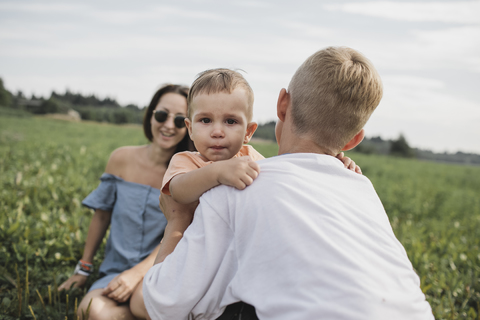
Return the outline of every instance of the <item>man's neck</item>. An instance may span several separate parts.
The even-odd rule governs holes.
[[[309,134],[301,134],[297,133],[291,121],[292,118],[289,112],[285,117],[285,121],[280,123],[280,127],[275,129],[280,131],[278,135],[280,138],[278,142],[279,146],[279,155],[289,153],[309,153],[324,154],[329,155],[336,156],[336,153],[328,148],[322,146],[318,144],[311,138]]]
[[[297,137],[297,139],[293,139],[289,141],[280,141],[278,154],[297,153],[309,153],[324,154],[334,156],[333,152],[317,144],[313,141],[309,139],[301,138]]]

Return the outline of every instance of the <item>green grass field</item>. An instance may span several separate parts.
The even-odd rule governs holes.
[[[139,126],[118,126],[94,123],[73,123],[44,118],[31,117],[21,118],[2,115],[0,119],[0,319],[75,319],[75,309],[85,291],[75,290],[58,294],[55,288],[69,276],[81,255],[86,234],[92,212],[81,206],[81,200],[96,187],[111,152],[117,147],[147,143]],[[395,233],[404,246],[421,280],[421,285],[437,319],[480,319],[480,167],[457,166],[378,156],[367,156],[351,152],[349,156],[361,166],[365,175],[371,179],[385,207]],[[254,146],[267,157],[275,155],[278,150],[274,144],[259,143]],[[99,251],[93,263],[98,268],[102,255]]]

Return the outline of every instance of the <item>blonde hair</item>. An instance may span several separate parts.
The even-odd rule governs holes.
[[[187,100],[188,106],[188,117],[191,118],[192,110],[192,101],[194,97],[202,93],[211,94],[222,92],[225,92],[231,94],[236,88],[241,87],[246,91],[248,100],[247,117],[248,121],[251,121],[253,114],[253,108],[254,96],[253,91],[247,81],[239,72],[224,68],[219,68],[217,69],[211,69],[201,72],[193,83],[190,89]]]
[[[360,53],[351,48],[343,47],[329,47],[313,54],[300,66],[292,78],[288,88],[292,105],[292,120],[296,134],[306,135],[318,144],[333,153],[338,153],[364,126],[372,113],[378,105],[382,97],[383,89],[380,77],[372,63]]]

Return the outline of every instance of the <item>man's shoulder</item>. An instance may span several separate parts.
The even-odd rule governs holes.
[[[254,189],[259,188],[260,191],[263,188],[271,189],[271,185],[284,181],[287,184],[296,184],[300,185],[308,183],[313,183],[317,186],[324,185],[333,185],[358,183],[363,184],[371,184],[368,178],[362,175],[345,168],[342,162],[333,156],[311,153],[291,153],[277,156],[259,161],[257,162],[260,168],[260,174],[249,188]]]
[[[259,176],[253,182],[253,183],[242,190],[238,190],[233,187],[221,185],[211,189],[205,193],[212,201],[220,198],[224,199],[231,198],[235,194],[241,195],[251,193],[264,193],[263,189],[269,188],[278,182],[286,179],[290,181],[299,181],[307,178],[309,179],[318,175],[336,173],[342,173],[354,176],[356,175],[361,176],[345,168],[341,162],[334,157],[330,156],[311,153],[292,153],[272,157],[264,159],[258,161],[260,168]]]

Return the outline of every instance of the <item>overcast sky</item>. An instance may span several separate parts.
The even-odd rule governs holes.
[[[480,1],[277,1],[197,1],[191,0],[161,1],[6,1],[0,0],[0,75],[6,88],[13,92],[20,90],[28,96],[32,94],[48,97],[53,89],[61,94],[66,90],[116,99],[122,106],[130,103],[145,106],[158,87],[167,82],[190,85],[198,73],[208,68],[225,67],[243,69],[255,93],[254,120],[260,123],[275,119],[275,109],[278,92],[286,86],[298,66],[312,53],[327,46],[340,45],[355,48],[367,56],[378,69],[384,83],[384,98],[366,126],[367,137],[380,136],[385,139],[397,138],[400,133],[404,134],[411,146],[442,152],[480,152]]]

